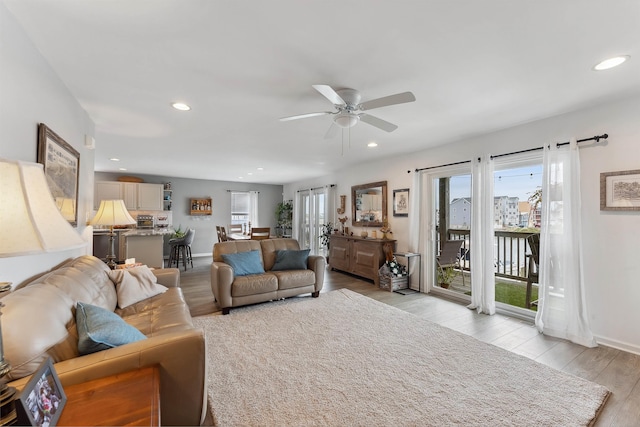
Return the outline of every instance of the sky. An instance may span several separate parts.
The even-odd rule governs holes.
[[[542,164],[537,165],[507,169],[494,172],[494,196],[505,196],[518,197],[520,201],[527,201],[529,197],[536,189],[542,185]],[[450,183],[450,196],[452,200],[456,198],[471,196],[471,175],[452,176]]]

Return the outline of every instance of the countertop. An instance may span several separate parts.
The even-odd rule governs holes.
[[[121,235],[125,237],[140,236],[161,236],[170,234],[174,234],[174,229],[170,227],[163,227],[165,228],[143,229],[133,229],[126,232]]]

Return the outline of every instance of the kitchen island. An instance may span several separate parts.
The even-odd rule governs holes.
[[[150,267],[159,268],[164,268],[163,246],[164,242],[164,236],[174,234],[173,228],[167,228],[139,229],[132,230],[122,234],[122,237],[126,239],[125,248],[126,246],[126,259],[135,258],[137,263],[141,263]]]

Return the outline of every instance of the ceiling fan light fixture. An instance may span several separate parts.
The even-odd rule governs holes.
[[[360,120],[358,115],[345,112],[340,112],[342,113],[337,114],[334,120],[335,124],[342,128],[350,128],[354,126]]]

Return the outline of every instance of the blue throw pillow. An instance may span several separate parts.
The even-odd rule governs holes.
[[[308,248],[304,250],[280,250],[276,251],[276,261],[271,271],[294,270],[300,270],[307,269],[307,262],[310,251]]]
[[[76,309],[76,320],[79,339],[78,344],[78,350],[81,355],[90,354],[99,351],[138,341],[147,338],[139,330],[128,324],[121,318],[113,312],[103,308],[80,302],[77,302]]]
[[[235,276],[241,276],[265,273],[265,271],[261,261],[260,253],[257,249],[252,251],[229,254],[223,254],[222,257],[225,263],[229,264],[233,268]]]

